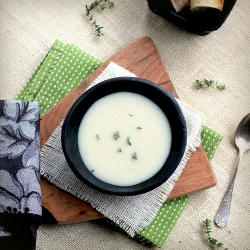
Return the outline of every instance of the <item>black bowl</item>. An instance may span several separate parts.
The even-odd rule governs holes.
[[[173,174],[181,160],[185,151],[187,138],[186,125],[181,109],[173,96],[168,92],[154,83],[147,80],[133,77],[119,77],[101,82],[88,90],[77,99],[70,109],[64,121],[62,128],[62,146],[67,162],[68,160],[69,165],[78,178],[86,184],[99,191],[110,194],[117,195],[135,195],[147,192],[157,187],[163,183]],[[78,143],[78,132],[79,126],[84,115],[90,106],[99,99],[107,95],[122,91],[126,91],[140,94],[150,99],[160,107],[168,118],[171,127],[172,137],[172,143],[170,153],[166,161],[160,170],[152,177],[145,181],[135,185],[125,187],[112,185],[102,181],[95,177],[87,168],[84,164],[79,152]]]
[[[203,12],[198,12],[190,13],[189,7],[177,13],[174,9],[170,0],[165,1],[159,0],[148,0],[148,4],[150,9],[155,13],[160,16],[168,20],[182,28],[190,32],[195,33],[199,35],[206,35],[213,31],[217,30],[220,28],[227,18],[236,2],[236,0],[225,0],[224,5],[222,11],[218,11],[213,9],[207,9]]]

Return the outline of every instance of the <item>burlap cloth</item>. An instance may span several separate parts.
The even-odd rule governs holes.
[[[104,37],[96,38],[93,34],[93,28],[86,19],[84,15],[85,5],[93,1],[68,1],[64,0],[42,1],[28,1],[0,0],[0,37],[1,41],[0,58],[0,99],[11,99],[15,97],[53,43],[57,37],[66,42],[73,43],[104,61],[123,46],[142,36],[148,35],[153,39],[174,84],[180,99],[202,113],[204,118],[204,123],[217,130],[223,135],[223,139],[212,161],[213,166],[218,182],[216,187],[194,194],[162,249],[209,249],[204,237],[202,221],[206,218],[213,219],[219,204],[232,176],[237,159],[237,149],[234,144],[233,137],[235,129],[240,119],[250,111],[250,37],[249,0],[238,0],[233,10],[227,20],[219,30],[203,37],[186,32],[152,13],[149,9],[145,0],[137,0],[117,1],[114,8],[97,14],[96,18],[104,28]],[[38,229],[37,249],[142,249],[146,248],[125,235],[110,229],[96,222],[88,222],[79,224],[55,226],[43,226]],[[248,151],[243,157],[236,180],[229,225],[225,229],[220,229],[213,226],[212,236],[223,242],[230,249],[250,249],[249,227],[250,217],[249,181],[250,177],[250,155]],[[219,91],[214,88],[203,90],[198,90],[193,87],[194,81],[205,77],[226,85],[226,91]]]
[[[61,139],[62,123],[57,127],[41,150],[41,174],[55,185],[72,194],[80,199],[88,202],[89,204],[106,217],[110,219],[132,237],[149,225],[154,219],[173,188],[174,184],[178,179],[191,155],[201,143],[202,117],[200,113],[194,110],[181,101],[177,100],[183,113],[186,122],[187,130],[187,145],[183,157],[175,171],[168,180],[157,188],[149,192],[143,194],[132,196],[115,196],[102,193],[97,191],[81,182],[74,174],[70,168],[64,156],[61,143]],[[137,77],[135,75],[111,61],[100,75],[90,84],[90,88],[103,81],[111,78],[124,76],[131,77]]]

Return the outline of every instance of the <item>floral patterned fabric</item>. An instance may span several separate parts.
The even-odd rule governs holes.
[[[0,100],[0,249],[35,249],[36,235],[37,229],[41,223],[42,208],[40,182],[40,158],[39,113],[39,106],[37,102]]]

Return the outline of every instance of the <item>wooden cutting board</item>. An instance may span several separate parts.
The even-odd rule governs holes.
[[[71,106],[75,101],[87,88],[91,83],[104,69],[110,61],[114,62],[125,68],[139,77],[147,79],[154,82],[171,93],[173,96],[178,97],[173,85],[155,46],[152,40],[148,37],[143,37],[133,42],[120,50],[110,58],[101,66],[97,69],[86,79],[45,114],[41,118],[40,137],[41,135],[41,148],[62,120],[63,120]],[[42,177],[41,180],[42,198],[43,206],[46,212],[44,216],[48,215],[52,216],[46,218],[47,223],[49,219],[52,223],[52,218],[59,223],[70,223],[91,220],[104,217],[87,203],[80,200],[55,186]],[[212,187],[216,184],[216,179],[212,168],[201,145],[191,157],[168,198],[168,200]]]

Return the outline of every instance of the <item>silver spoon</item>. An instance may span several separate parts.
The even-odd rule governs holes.
[[[240,161],[245,151],[249,150],[250,148],[250,113],[244,117],[239,124],[236,130],[235,135],[235,142],[239,150],[239,155],[237,165],[232,180],[219,208],[216,214],[215,219],[215,223],[220,227],[224,227],[227,225],[229,217],[232,197],[234,184]]]

